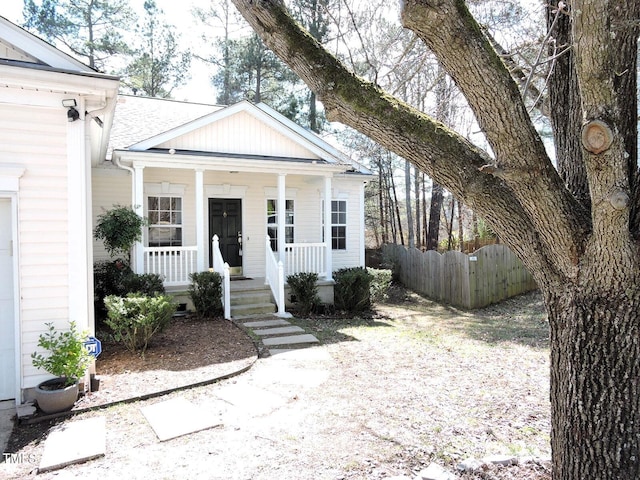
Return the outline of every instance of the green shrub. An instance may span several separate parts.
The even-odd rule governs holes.
[[[124,259],[118,259],[117,260],[97,262],[94,266],[94,295],[96,318],[100,319],[104,317],[106,313],[104,302],[105,297],[112,295],[123,297],[130,293],[139,293],[151,296],[165,293],[162,278],[156,274],[135,274]]]
[[[48,351],[50,355],[46,357],[39,353],[33,352],[31,356],[33,365],[37,368],[41,368],[55,376],[64,378],[66,386],[73,384],[83,376],[92,359],[84,345],[85,340],[87,336],[85,332],[78,332],[75,322],[71,321],[69,331],[57,331],[52,323],[46,323],[48,331],[39,335],[38,346]]]
[[[367,268],[367,271],[371,277],[370,288],[370,300],[372,303],[385,301],[388,297],[388,291],[392,282],[392,270],[388,269],[381,269]]]
[[[209,318],[223,315],[222,298],[222,278],[220,274],[216,272],[203,271],[190,274],[191,283],[188,290],[191,299],[195,309],[196,315],[200,318]]]
[[[148,224],[146,219],[138,215],[132,207],[118,205],[114,205],[112,209],[97,216],[97,222],[94,232],[94,238],[103,241],[105,247],[111,256],[122,255],[129,256],[132,246],[138,241],[142,240],[142,228]]]
[[[344,310],[351,313],[356,312],[360,312],[368,309],[371,303],[370,296],[370,288],[371,276],[364,267],[354,267],[341,269],[334,273],[334,300],[336,308],[340,310]]]
[[[304,272],[303,272],[287,276],[287,280],[292,296],[295,297],[295,303],[298,307],[302,316],[306,316],[312,311],[314,307],[320,303],[317,284],[318,276],[316,273]]]
[[[163,284],[162,277],[158,274],[138,274],[132,273],[124,279],[124,286],[126,293],[138,293],[150,296],[152,296],[165,293],[165,289]]]
[[[172,297],[163,295],[149,296],[135,293],[131,293],[124,297],[111,295],[106,297],[104,301],[107,308],[108,317],[105,322],[113,331],[115,340],[122,342],[128,350],[135,352],[140,351],[143,355],[153,335],[164,330],[168,325],[176,307]]]
[[[127,278],[133,274],[133,273],[127,262],[121,259],[110,261],[105,261],[97,262],[94,266],[94,295],[96,303],[101,304],[105,297],[109,295],[114,295],[123,296],[129,293],[126,289]]]

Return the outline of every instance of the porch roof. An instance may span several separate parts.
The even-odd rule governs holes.
[[[205,152],[185,150],[163,149],[151,149],[146,151],[114,150],[113,155],[115,161],[133,167],[168,168],[198,170],[210,170],[236,172],[261,173],[279,173],[313,175],[323,176],[349,172],[361,173],[354,171],[353,166],[346,164],[338,164],[319,159],[285,157],[217,152]]]

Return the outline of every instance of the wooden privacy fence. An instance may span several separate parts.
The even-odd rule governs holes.
[[[448,251],[443,254],[432,251],[423,252],[414,248],[408,249],[401,245],[388,244],[383,246],[383,254],[384,262],[393,264],[394,272],[398,279],[407,287],[432,299],[460,307],[473,309],[482,307],[537,288],[535,281],[520,261],[506,245],[500,244],[486,246],[469,255],[456,251]]]

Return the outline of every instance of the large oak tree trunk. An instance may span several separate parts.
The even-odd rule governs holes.
[[[604,295],[597,278],[580,287],[570,285],[550,289],[544,292],[551,329],[551,384],[553,479],[559,480],[596,479],[601,480],[640,479],[640,361],[640,291],[637,284]]]

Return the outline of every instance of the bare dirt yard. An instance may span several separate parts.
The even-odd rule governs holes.
[[[378,305],[364,317],[346,319],[334,315],[292,320],[321,339],[316,362],[278,361],[278,356],[258,360],[251,369],[237,377],[151,399],[81,413],[64,420],[17,426],[8,449],[34,461],[0,466],[0,478],[34,478],[48,430],[52,425],[95,416],[106,417],[107,433],[105,457],[36,476],[40,479],[92,478],[163,479],[186,478],[227,479],[379,479],[402,475],[412,478],[433,461],[465,480],[513,479],[550,480],[549,464],[548,333],[545,311],[540,296],[533,292],[482,310],[470,312],[442,306],[396,288],[389,302]],[[213,349],[245,351],[239,355],[211,355],[222,363],[236,366],[251,360],[252,339],[232,328],[233,338],[207,336],[184,319],[181,328],[188,338],[158,342],[147,352],[146,361],[155,358],[154,368],[145,368],[143,363],[112,361],[134,379],[137,372],[152,371],[157,384],[169,385],[171,376],[188,377],[191,370],[182,361],[193,356],[180,351],[176,342],[195,342],[185,351]],[[142,406],[178,396],[220,413],[221,426],[160,443],[140,411]],[[456,472],[456,464],[471,457],[479,459],[492,455],[517,456],[519,464],[506,467],[487,466],[472,473]],[[226,391],[245,388],[244,411],[224,401]],[[202,359],[191,364],[194,370],[207,368]]]

